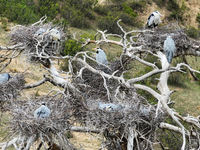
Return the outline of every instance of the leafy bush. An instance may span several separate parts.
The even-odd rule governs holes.
[[[176,132],[171,133],[173,132],[167,130],[159,129],[157,133],[158,140],[162,143],[164,147],[168,147],[168,149],[173,150],[180,150],[182,146],[182,138],[181,134],[175,133]],[[166,122],[170,124],[175,125],[177,124],[170,118],[168,118],[168,119],[163,122]],[[186,141],[186,145],[188,145],[187,139]]]
[[[185,69],[183,69],[181,70],[186,72],[186,74],[179,72],[175,72],[171,74],[170,75],[168,80],[168,84],[171,85],[177,86],[182,87],[180,86],[184,87],[185,86],[185,82],[184,81],[188,80],[188,71]],[[175,66],[179,63],[183,62],[182,58],[175,58],[174,60],[173,58],[172,65]]]
[[[133,10],[143,12],[147,3],[149,2],[150,4],[150,1],[135,1],[133,2],[129,2],[128,4]]]
[[[27,24],[35,22],[39,19],[39,15],[37,15],[34,11],[34,7],[36,6],[32,3],[28,3],[27,1],[23,0],[16,1],[12,0],[8,1],[4,0],[0,0],[1,5],[0,8],[0,13],[1,13],[3,17],[5,17],[9,19],[9,21],[15,22],[21,24]]]
[[[95,15],[93,11],[88,9],[85,13],[85,17],[89,18],[87,19],[95,20],[96,19]]]
[[[169,19],[180,19],[178,20],[183,21],[185,19],[183,15],[184,15],[185,12],[189,10],[189,9],[186,5],[184,1],[182,2],[182,6],[180,7],[178,3],[174,0],[169,0],[169,2],[167,6],[167,9],[172,12],[169,16]]]
[[[137,17],[137,16],[136,12],[135,14],[132,8],[125,3],[122,4],[122,5],[124,12],[125,12],[135,18]]]
[[[47,18],[53,19],[55,18],[59,11],[59,7],[58,3],[48,0],[40,0],[39,3],[39,12],[41,15],[42,16],[46,15],[49,17]]]
[[[63,43],[64,48],[63,55],[68,55],[73,56],[78,52],[82,51],[81,44],[77,41],[73,39],[69,39]],[[68,59],[64,59],[62,64],[61,65],[61,69],[65,71],[69,71],[69,67],[68,69],[69,64]],[[76,66],[76,62],[73,62],[73,66]]]
[[[162,8],[163,7],[166,5],[166,0],[154,0],[154,1],[158,6]]]
[[[117,21],[120,19],[117,13],[109,12],[107,16],[105,17],[100,18],[100,21],[98,23],[98,27],[102,30],[107,30],[108,33],[119,34],[121,34],[122,33],[118,26],[117,25]]]
[[[67,41],[63,42],[64,48],[63,54],[66,55],[75,55],[76,53],[81,51],[81,45],[82,44],[78,43],[79,42],[73,39],[68,39]]]
[[[198,31],[197,29],[193,27],[190,27],[185,30],[185,31],[188,36],[192,38],[198,39],[200,37],[199,33],[199,29]]]
[[[200,13],[198,13],[196,19],[196,20],[199,24],[198,28],[200,29]]]
[[[110,11],[109,6],[105,5],[98,5],[94,7],[94,11],[100,15],[105,16],[107,15],[109,11]]]

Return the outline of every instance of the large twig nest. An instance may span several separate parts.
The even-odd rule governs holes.
[[[40,35],[40,38],[36,37],[35,36],[38,30],[43,29],[46,31],[48,29],[52,27],[53,27],[58,30],[59,30],[61,36],[61,40],[59,43],[59,51],[61,52],[62,45],[61,47],[62,42],[61,41],[65,40],[65,34],[62,27],[58,25],[55,25],[51,22],[42,23],[44,22],[29,26],[24,26],[20,25],[13,28],[11,33],[10,36],[10,44],[14,45],[19,44],[21,44],[23,47],[23,51],[27,56],[29,61],[32,62],[36,62],[47,63],[44,58],[40,58],[40,56],[47,57],[56,55],[58,51],[58,43],[57,46],[55,44],[56,42],[52,40],[50,34],[45,34],[44,36]]]
[[[0,106],[2,111],[5,110],[9,109],[10,105],[11,102],[19,96],[19,92],[21,91],[24,86],[25,82],[24,78],[24,74],[17,74],[19,75],[15,75],[10,78],[9,81],[6,82],[2,84],[0,84]]]
[[[152,51],[156,52],[161,50],[162,52],[163,48],[164,42],[167,37],[168,34],[172,36],[172,37],[175,42],[176,47],[178,53],[180,50],[180,52],[189,50],[191,48],[195,48],[192,46],[197,45],[198,47],[200,43],[192,39],[189,39],[184,30],[179,28],[177,24],[172,23],[170,27],[169,25],[158,28],[156,28],[154,32],[147,32],[141,33],[139,38],[138,39],[137,44],[141,44],[149,47],[151,50]]]
[[[20,136],[21,144],[26,142],[26,145],[31,145],[36,141],[41,142],[45,145],[46,142],[50,145],[53,143],[58,143],[59,141],[59,146],[64,149],[70,149],[74,147],[69,143],[69,142],[67,138],[66,132],[69,131],[70,126],[69,119],[70,118],[69,107],[68,103],[62,98],[58,97],[43,97],[39,98],[34,98],[28,101],[22,102],[21,103],[23,104],[17,103],[17,105],[13,104],[11,112],[12,118],[10,121],[10,126],[12,135],[19,134]],[[51,111],[51,113],[50,117],[44,118],[34,118],[34,111],[39,107],[41,102],[46,102],[47,106]]]

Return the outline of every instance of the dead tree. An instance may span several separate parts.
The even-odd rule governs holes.
[[[120,59],[114,62],[109,66],[100,68],[96,65],[96,61],[91,53],[87,51],[79,52],[74,56],[57,54],[55,49],[49,36],[44,36],[41,41],[33,37],[37,30],[41,28],[47,29],[52,26],[52,22],[46,22],[46,17],[43,17],[37,22],[29,26],[15,26],[10,35],[10,45],[6,47],[0,47],[0,50],[4,52],[1,57],[1,61],[6,63],[2,68],[3,69],[8,65],[10,61],[20,55],[25,55],[30,63],[40,63],[45,67],[50,76],[44,75],[42,80],[34,84],[27,84],[22,88],[25,89],[37,87],[47,82],[59,87],[63,90],[57,90],[55,95],[50,91],[45,97],[37,98],[33,98],[27,102],[17,100],[11,105],[12,109],[10,112],[13,117],[10,121],[10,133],[8,143],[4,147],[9,146],[12,142],[16,149],[29,149],[34,143],[39,141],[38,149],[47,142],[50,150],[56,144],[59,149],[75,149],[64,133],[72,131],[94,133],[101,135],[102,139],[102,148],[123,150],[144,149],[153,149],[153,143],[157,142],[156,132],[159,127],[182,135],[182,150],[193,148],[198,149],[200,144],[199,139],[199,127],[200,129],[199,117],[188,116],[186,117],[180,115],[173,109],[168,106],[172,100],[170,98],[173,93],[169,88],[167,82],[170,74],[177,71],[182,72],[181,67],[184,66],[192,72],[200,73],[184,63],[180,63],[175,66],[171,66],[168,62],[163,52],[163,43],[167,36],[167,32],[171,34],[176,44],[177,52],[174,57],[189,55],[200,56],[200,42],[191,39],[175,24],[165,26],[154,31],[148,30],[135,30],[126,32],[120,24],[120,19],[117,23],[124,35],[108,34],[104,31],[97,30],[96,39],[94,40],[86,39],[82,45],[83,48],[90,44],[101,44],[110,43],[121,47],[121,55]],[[131,61],[137,61],[152,68],[153,70],[141,76],[128,79],[124,78],[124,72],[132,68]],[[47,101],[53,114],[45,120],[39,121],[33,117],[33,111],[41,99]],[[54,67],[53,60],[57,59],[67,59],[69,64],[68,68],[69,72],[62,72],[68,76],[64,78],[60,76],[60,72]],[[157,86],[158,91],[144,85],[137,83],[156,74],[160,75]],[[121,104],[123,109],[116,111],[101,110],[98,106],[99,102]],[[153,95],[158,102],[154,105],[150,104],[147,100],[137,93],[138,89],[146,91]],[[143,60],[143,55],[154,55],[161,63],[161,69],[154,63]],[[66,40],[62,26],[55,26],[61,33],[61,43]],[[171,118],[176,122],[176,126],[164,122],[167,117]],[[192,127],[187,130],[182,121]],[[117,37],[119,40],[110,40],[110,37]],[[191,144],[191,139],[198,144]],[[75,61],[77,66],[72,66]],[[185,144],[188,139],[189,145]],[[73,38],[77,40],[74,33]],[[75,67],[78,72],[74,71]]]

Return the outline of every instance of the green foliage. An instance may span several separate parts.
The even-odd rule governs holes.
[[[161,7],[161,8],[165,6],[167,1],[165,0],[154,0],[155,3],[160,7]]]
[[[58,3],[54,2],[55,1],[45,0],[40,0],[39,3],[39,12],[41,15],[42,16],[46,15],[49,17],[47,18],[53,19],[55,18],[59,11],[59,7]]]
[[[136,12],[135,14],[132,8],[125,3],[122,4],[122,5],[124,12],[125,12],[135,18],[137,17],[137,16]]]
[[[171,74],[170,75],[168,80],[168,84],[171,85],[177,86],[180,87],[184,87],[186,86],[185,81],[189,80],[188,79],[188,71],[186,69],[182,69],[182,71],[186,72],[186,74],[179,72],[175,72]],[[174,60],[173,58],[172,66],[176,66],[178,63],[182,63],[183,62],[182,58],[175,58]]]
[[[18,1],[12,0],[8,1],[4,0],[0,0],[1,5],[0,8],[0,14],[4,17],[8,18],[9,20],[10,21],[15,22],[21,24],[27,24],[35,22],[39,19],[39,16],[35,14],[34,9],[35,5],[33,3],[29,3],[33,1],[29,0],[31,1],[19,0]]]
[[[108,33],[119,34],[121,34],[122,33],[118,26],[117,25],[117,21],[121,18],[119,18],[118,14],[110,12],[109,12],[107,16],[105,17],[100,18],[100,21],[98,23],[98,27],[102,30],[107,30]]]
[[[198,13],[196,19],[196,20],[199,24],[198,28],[200,29],[200,13]]]
[[[128,4],[133,10],[143,12],[147,4],[147,3],[151,4],[151,0],[146,0],[148,1],[135,1],[131,2]]]
[[[64,48],[64,52],[63,50],[64,55],[75,55],[76,53],[81,51],[81,45],[82,44],[78,43],[79,42],[73,39],[68,39],[67,41],[63,42]]]
[[[196,77],[200,80],[200,74],[195,72],[196,73],[194,73]],[[200,69],[198,70],[199,72],[200,70]],[[200,82],[199,81],[199,83],[200,83]]]
[[[171,150],[180,150],[182,146],[182,135],[174,132],[172,134],[172,132],[168,130],[164,130],[160,129],[157,132],[157,136],[159,140],[163,145],[164,147],[168,147]],[[176,124],[171,118],[167,118],[164,122],[174,125],[176,125]]]
[[[110,10],[109,8],[111,8],[109,6],[105,5],[98,5],[94,7],[94,11],[99,15],[106,16]]]
[[[169,0],[169,2],[167,6],[167,9],[172,12],[169,16],[169,19],[177,19],[181,21],[184,21],[185,18],[184,17],[185,12],[189,10],[189,9],[186,5],[184,1],[182,1],[182,6],[180,7],[176,0]]]
[[[2,23],[2,27],[5,31],[7,28],[7,24],[8,22],[6,18],[1,18],[0,20]]]
[[[186,28],[185,31],[188,36],[192,38],[197,39],[200,37],[199,32],[200,31],[195,28],[190,26],[191,27]]]
[[[73,39],[69,39],[63,43],[64,47],[63,55],[68,55],[73,56],[78,52],[82,51],[81,44],[77,41]],[[68,59],[64,59],[62,64],[61,65],[61,69],[65,71],[69,71],[69,64]],[[76,62],[72,62],[73,66],[76,66],[77,63]]]

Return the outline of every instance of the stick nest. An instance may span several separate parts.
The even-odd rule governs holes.
[[[65,40],[65,34],[62,27],[58,25],[54,25],[52,22],[49,22],[45,23],[39,23],[35,25],[29,26],[24,26],[20,25],[13,28],[13,30],[10,35],[10,44],[13,45],[21,44],[23,47],[23,51],[28,58],[26,59],[30,62],[40,62],[47,65],[49,63],[46,58],[41,58],[41,56],[45,57],[54,56],[59,53],[58,52],[58,45],[57,47],[58,43],[55,45],[56,42],[52,40],[50,34],[45,34],[42,38],[38,38],[34,37],[34,34],[41,28],[45,29],[46,30],[52,27],[60,31],[61,37],[61,41],[64,40]],[[60,49],[62,48],[61,44],[63,43],[61,42],[59,42],[59,47]],[[59,50],[60,53],[61,51],[61,50]]]
[[[19,96],[20,92],[24,86],[25,82],[24,78],[24,74],[17,74],[19,75],[12,76],[12,78],[8,79],[10,80],[2,84],[0,84],[0,105],[1,111],[10,110],[10,103]]]
[[[71,149],[73,147],[69,142],[67,139],[67,135],[66,132],[69,131],[70,126],[69,119],[71,117],[69,111],[70,110],[69,105],[63,98],[59,97],[49,97],[45,96],[47,97],[33,98],[28,101],[19,101],[12,105],[11,116],[12,114],[12,120],[10,120],[10,123],[11,133],[14,134],[18,133],[20,135],[22,142],[20,143],[27,143],[31,141],[30,138],[35,139],[29,144],[33,144],[36,141],[40,141],[44,143],[55,143],[59,140],[59,144],[57,144],[65,149]],[[51,114],[50,117],[46,118],[34,118],[34,112],[38,107],[39,109],[41,101],[42,102],[46,102],[47,107],[51,110]]]

